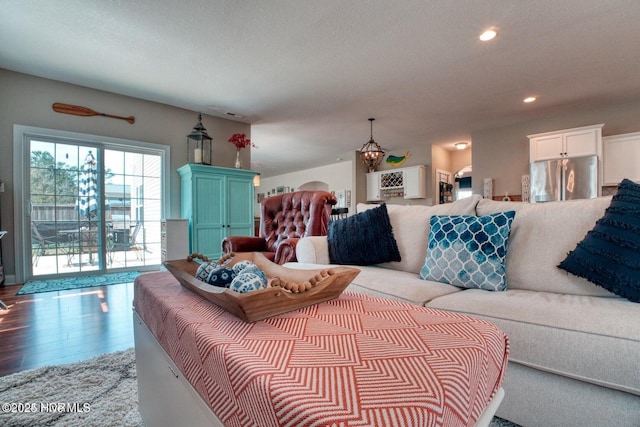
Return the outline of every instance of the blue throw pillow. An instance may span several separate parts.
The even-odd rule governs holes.
[[[329,222],[328,237],[327,235],[330,262],[334,264],[361,265],[369,265],[393,261],[401,261],[401,257],[399,252],[385,204],[383,203],[378,207],[370,209],[344,219]]]
[[[456,216],[432,216],[430,220],[430,229],[427,256],[419,275],[421,279],[441,282],[464,288],[476,288],[494,291],[506,290],[507,284],[505,266],[505,261],[511,225],[515,215],[515,210],[483,216],[460,215]]]
[[[633,302],[640,302],[640,185],[626,179],[619,184],[617,193],[613,197],[610,205],[602,218],[597,221],[594,227],[577,246],[557,267],[585,279]]]

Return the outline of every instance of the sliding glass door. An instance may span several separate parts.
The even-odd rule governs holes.
[[[106,235],[103,231],[105,222],[105,212],[109,208],[100,185],[103,180],[101,154],[97,147],[61,142],[38,140],[30,140],[29,194],[28,219],[31,230],[31,249],[32,271],[34,276],[71,273],[100,270],[104,264]]]
[[[110,209],[105,212],[107,235],[107,268],[126,268],[160,264],[160,229],[162,198],[161,171],[161,157],[156,154],[146,154],[124,150],[107,149],[105,153],[105,164],[109,166],[105,170],[105,193]]]
[[[25,245],[22,252],[30,257],[30,266],[24,269],[25,280],[51,277],[70,276],[137,269],[160,265],[160,223],[163,207],[163,181],[166,152],[133,145],[95,141],[81,141],[56,137],[23,135],[28,147],[22,156],[29,158],[17,163],[24,165],[21,195],[25,201],[22,227],[25,237],[30,232],[29,245]]]

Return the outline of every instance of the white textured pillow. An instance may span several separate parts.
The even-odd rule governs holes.
[[[517,212],[512,225],[508,251],[506,259],[507,277],[509,289],[517,289],[592,296],[613,296],[613,294],[589,282],[585,279],[571,275],[556,267],[576,246],[594,226],[597,220],[601,218],[611,202],[611,196],[602,198],[532,204],[519,202],[501,202],[484,199],[477,204],[477,215],[485,215],[512,210]]]
[[[431,206],[417,205],[404,205],[390,204],[386,205],[393,232],[401,257],[401,261],[378,264],[384,267],[418,274],[424,263],[427,249],[429,232],[430,231],[429,222],[432,215],[475,215],[475,208],[481,198],[478,194],[452,203]],[[359,203],[356,207],[357,213],[380,206],[377,204],[365,204]]]
[[[330,264],[328,245],[328,241],[327,236],[308,236],[300,239],[296,246],[296,258],[299,263],[318,264]]]

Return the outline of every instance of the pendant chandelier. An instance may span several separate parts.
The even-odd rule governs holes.
[[[369,118],[371,125],[371,133],[370,140],[364,144],[360,151],[360,156],[364,164],[367,168],[369,172],[375,172],[376,168],[380,165],[384,157],[385,153],[380,145],[374,141],[372,134],[372,127],[374,118]]]

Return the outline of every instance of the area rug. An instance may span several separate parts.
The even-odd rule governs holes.
[[[145,427],[138,411],[138,401],[134,349],[123,351],[103,355],[86,361],[25,371],[0,378],[0,425],[7,427],[30,426],[98,427],[105,426]],[[70,403],[80,410],[73,412],[8,412],[3,409],[12,407],[5,405],[12,403],[35,403],[39,409],[42,402],[47,408],[51,408],[51,403]],[[508,421],[495,417],[489,427],[519,427]]]
[[[7,427],[30,426],[96,426],[127,426],[144,427],[138,410],[137,390],[134,349],[123,351],[104,355],[85,361],[64,365],[40,368],[21,372],[0,378],[0,425]],[[35,405],[33,412],[28,412],[25,405]],[[71,404],[66,408],[60,408],[58,404]],[[17,404],[23,405],[20,409]]]
[[[89,287],[109,285],[133,282],[140,273],[139,271],[114,273],[97,275],[56,279],[30,281],[26,282],[16,295],[22,295],[46,292],[59,291],[73,289],[77,289]]]

